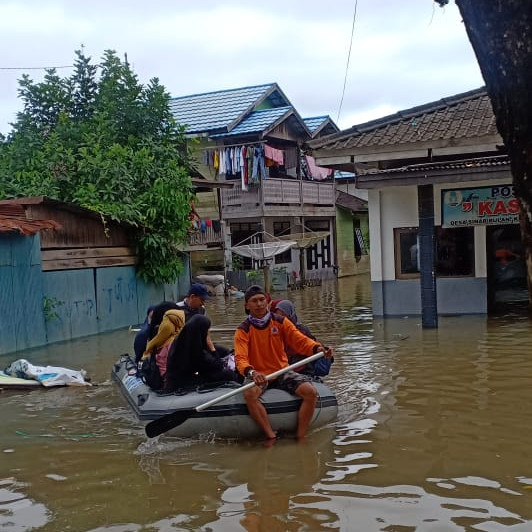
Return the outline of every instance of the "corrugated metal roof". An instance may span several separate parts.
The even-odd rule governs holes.
[[[293,107],[289,106],[254,111],[234,128],[230,132],[217,135],[211,135],[212,138],[221,137],[221,136],[226,137],[237,135],[243,135],[255,133],[260,133],[270,128],[279,120],[293,112]]]
[[[329,119],[329,116],[325,115],[323,116],[311,117],[303,119],[305,123],[311,132],[312,133],[322,125],[325,121]]]
[[[59,223],[53,220],[27,220],[26,213],[23,205],[19,203],[9,203],[8,200],[0,206],[0,232],[17,232],[26,235],[32,235],[42,230],[61,229],[62,227]]]
[[[444,139],[461,139],[494,135],[498,135],[491,103],[484,87],[396,113],[380,119],[361,124],[311,143],[313,148],[330,150],[351,148],[353,149],[374,146],[407,144]]]
[[[178,97],[170,99],[170,108],[177,123],[187,126],[186,133],[217,132],[221,133],[230,131],[232,125],[251,111],[264,100],[268,99],[270,104],[275,107],[290,105],[290,103],[279,88],[276,83],[267,84]]]

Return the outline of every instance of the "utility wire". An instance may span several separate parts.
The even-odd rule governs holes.
[[[59,66],[55,66],[35,67],[0,67],[0,70],[40,70],[55,69],[72,68],[75,66],[73,65],[63,65]]]
[[[354,10],[352,24],[350,43],[349,48],[346,65],[344,80],[342,94],[339,106],[337,118],[338,123],[340,116],[344,98],[345,94],[348,72],[349,66],[352,47],[354,31],[357,11],[358,0],[355,0]]]

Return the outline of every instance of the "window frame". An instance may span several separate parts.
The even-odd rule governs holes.
[[[463,278],[475,276],[475,235],[473,227],[449,228],[443,228],[440,226],[435,226],[435,270],[437,278]],[[456,273],[450,274],[444,274],[438,271],[439,256],[438,255],[441,244],[442,237],[441,232],[456,231],[458,230],[466,230],[470,232],[471,244],[470,268],[470,272],[466,274],[460,274]],[[393,228],[394,236],[393,240],[394,244],[394,257],[395,279],[399,280],[410,279],[416,279],[420,277],[420,272],[403,272],[401,260],[402,259],[401,236],[407,234],[416,234],[416,239],[419,232],[419,227],[398,227]]]

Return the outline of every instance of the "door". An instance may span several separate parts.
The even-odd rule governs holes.
[[[513,307],[527,305],[528,301],[528,293],[526,277],[526,268],[522,250],[522,245],[519,224],[487,226],[488,287],[489,311],[498,313],[507,311]]]

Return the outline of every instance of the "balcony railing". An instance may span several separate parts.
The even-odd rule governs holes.
[[[202,228],[190,232],[188,236],[187,243],[184,247],[185,250],[203,249],[212,248],[219,248],[223,247],[224,239],[223,224],[220,224],[220,231],[215,231],[212,225],[205,226],[202,231]],[[214,225],[217,225],[216,220]]]
[[[221,191],[222,201],[222,207],[237,206],[256,206],[262,204],[289,204],[297,205],[301,204],[324,205],[334,205],[335,201],[334,187],[334,183],[327,182],[303,181],[291,179],[281,179],[271,178],[262,181],[261,186],[250,186],[248,191],[243,191],[240,183],[236,183],[232,189],[224,189]],[[261,190],[262,192],[262,203],[261,200]]]

